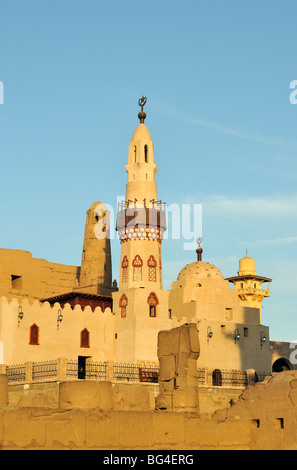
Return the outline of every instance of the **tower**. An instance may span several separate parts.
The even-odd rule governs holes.
[[[153,289],[162,289],[162,273],[161,246],[163,235],[166,229],[165,204],[158,200],[155,176],[158,170],[154,158],[154,148],[150,133],[143,121],[147,115],[142,110],[147,98],[142,98],[139,102],[142,109],[138,115],[140,123],[134,132],[129,146],[128,163],[125,167],[128,175],[128,181],[126,185],[126,199],[118,205],[117,228],[121,242],[121,260],[119,286],[120,291],[135,287],[135,288],[149,286]]]
[[[80,291],[92,294],[111,294],[112,277],[111,258],[110,239],[108,235],[109,225],[109,215],[103,203],[95,201],[87,212],[85,230],[82,258],[79,287]]]
[[[138,115],[140,122],[133,134],[128,153],[128,162],[125,166],[128,178],[126,186],[126,198],[118,206],[117,225],[121,246],[119,289],[113,296],[113,310],[116,316],[116,327],[115,356],[117,361],[136,362],[142,360],[157,359],[157,333],[168,319],[167,292],[162,290],[162,264],[161,245],[164,232],[166,227],[165,204],[158,199],[155,177],[158,170],[154,158],[154,148],[150,133],[144,122],[146,114],[143,110],[147,98],[142,97],[138,103],[141,109]]]
[[[232,277],[225,279],[234,284],[234,287],[238,294],[239,299],[241,304],[252,307],[259,308],[260,312],[260,324],[261,322],[261,313],[262,307],[261,303],[264,298],[270,296],[269,286],[267,289],[262,289],[262,283],[271,283],[272,279],[257,275],[257,271],[255,269],[255,260],[247,255],[239,260],[239,267],[238,276]]]

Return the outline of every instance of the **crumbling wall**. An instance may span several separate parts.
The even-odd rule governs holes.
[[[197,361],[200,351],[197,327],[196,324],[186,324],[179,327],[166,331],[160,331],[158,335],[158,356],[160,365],[159,382],[159,394],[156,398],[156,409],[160,410],[175,411],[194,411],[198,412],[199,408],[198,392]]]
[[[248,419],[254,424],[254,442],[258,449],[297,449],[297,371],[293,370],[273,374],[272,377],[267,376],[265,382],[260,382],[253,386],[249,386],[244,390],[236,403],[231,407],[214,413],[214,419]]]

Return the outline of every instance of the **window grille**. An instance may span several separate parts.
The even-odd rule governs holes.
[[[143,262],[139,255],[136,255],[132,263],[133,269],[133,281],[138,282],[142,281],[142,268]]]
[[[151,282],[156,282],[156,269],[157,263],[152,254],[149,258],[147,263],[148,267],[148,280]]]

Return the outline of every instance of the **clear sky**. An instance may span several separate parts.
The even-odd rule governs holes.
[[[271,297],[263,301],[263,324],[270,326],[270,339],[292,341],[297,339],[297,187],[297,106],[290,102],[290,82],[297,79],[297,0],[276,1],[272,0],[183,0],[140,1],[64,0],[0,0],[0,77],[4,90],[4,104],[0,104],[0,145],[1,167],[0,203],[0,247],[27,250],[35,257],[65,264],[80,265],[86,212],[93,202],[99,200],[116,207],[117,197],[125,194],[128,145],[138,121],[138,98],[144,95],[148,97],[146,124],[152,135],[158,169],[157,180],[159,198],[169,204],[202,204],[203,259],[217,265],[226,277],[238,274],[238,260],[246,254],[256,259],[257,274],[272,278]],[[164,288],[169,288],[183,266],[197,259],[195,251],[183,249],[185,240],[171,240],[170,235],[163,245]],[[118,279],[120,244],[115,238],[112,242],[113,258],[113,277]]]

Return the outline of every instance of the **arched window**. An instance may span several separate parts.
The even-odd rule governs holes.
[[[29,340],[29,344],[32,345],[39,345],[39,327],[35,324],[33,324],[30,328]]]
[[[86,328],[82,330],[80,336],[80,347],[85,348],[89,348],[90,346],[90,334],[89,332]]]
[[[153,255],[152,254],[149,258],[147,263],[148,267],[148,280],[152,282],[156,282],[156,271],[157,263]]]
[[[136,255],[132,263],[133,269],[133,281],[139,282],[142,281],[142,268],[143,262],[139,255]]]
[[[146,145],[145,144],[144,149],[145,162],[148,163],[148,146]]]
[[[134,146],[134,160],[136,164],[136,154],[137,156],[136,150],[136,146]]]
[[[123,294],[120,299],[119,306],[121,310],[121,318],[126,318],[126,309],[128,304],[128,300],[125,294]]]
[[[157,315],[157,306],[159,303],[158,299],[155,293],[153,291],[149,296],[147,300],[147,301],[149,305],[149,316],[152,317],[156,317]]]
[[[127,256],[124,256],[123,260],[122,261],[122,282],[127,282],[128,280],[128,261]]]

